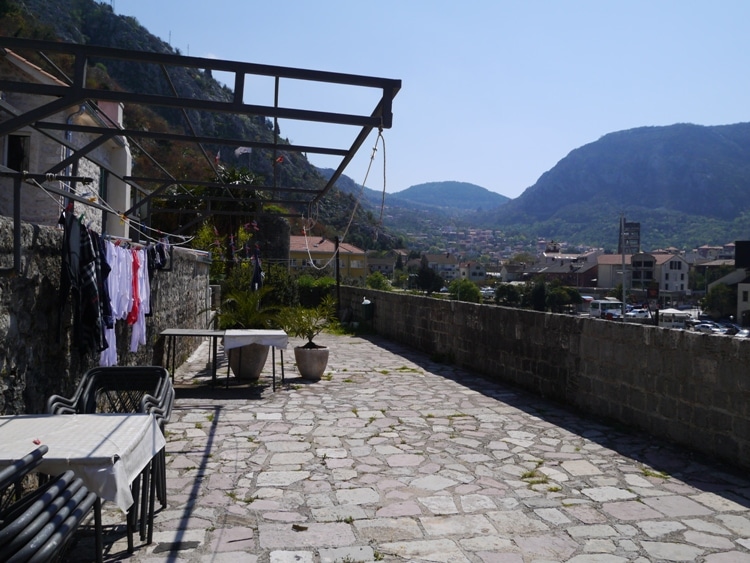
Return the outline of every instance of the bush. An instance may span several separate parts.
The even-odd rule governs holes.
[[[391,291],[392,287],[390,281],[380,272],[374,272],[367,277],[366,282],[366,286],[373,289],[377,290],[386,291]]]
[[[336,284],[335,280],[329,276],[325,276],[318,278],[306,274],[301,276],[297,280],[297,284],[300,304],[305,307],[314,307],[320,304],[325,296],[332,295]]]

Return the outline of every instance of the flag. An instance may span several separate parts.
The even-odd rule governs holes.
[[[263,283],[263,275],[261,265],[260,255],[258,246],[256,245],[254,252],[254,270],[252,279],[251,284],[251,290],[256,291],[262,287]]]
[[[214,161],[216,166],[218,166],[220,161],[221,156],[219,150],[216,155]]]
[[[282,164],[284,160],[284,157],[282,156],[278,156],[280,157],[276,158],[275,163]]]
[[[252,148],[250,147],[238,147],[234,152],[235,156],[239,156],[243,154],[248,154],[252,152]]]

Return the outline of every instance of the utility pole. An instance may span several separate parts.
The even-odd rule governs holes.
[[[335,247],[335,274],[336,278],[337,298],[337,311],[341,310],[340,285],[340,271],[339,248],[339,244],[340,240],[337,234],[334,239]]]
[[[625,219],[624,215],[621,215],[620,224],[620,229],[622,264],[622,321],[625,321],[627,296],[626,287],[625,252]]]

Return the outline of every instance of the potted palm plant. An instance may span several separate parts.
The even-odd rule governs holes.
[[[273,289],[268,285],[254,291],[236,288],[231,290],[222,303],[219,316],[219,326],[221,330],[234,329],[260,329],[267,328],[273,324],[278,307],[264,305],[263,300]],[[249,344],[242,347],[228,350],[228,359],[230,368],[238,379],[258,379],[267,359],[269,349],[268,345],[254,344]]]
[[[308,340],[304,345],[295,347],[294,351],[297,368],[301,376],[306,379],[319,380],[322,376],[327,366],[329,355],[329,348],[315,343],[314,339],[328,326],[333,322],[335,311],[335,301],[332,295],[327,295],[322,300],[320,304],[315,307],[304,307],[300,306],[283,308],[276,316],[276,321],[289,335]]]

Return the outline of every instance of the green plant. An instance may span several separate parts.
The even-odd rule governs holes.
[[[331,295],[335,287],[336,283],[335,279],[329,276],[314,277],[308,274],[303,274],[297,278],[297,287],[299,298],[299,302],[304,306],[311,307],[321,303],[324,297]]]
[[[286,307],[281,310],[276,317],[278,324],[290,335],[307,339],[307,343],[302,348],[321,348],[312,341],[330,324],[334,321],[335,307],[335,300],[332,295],[326,295],[317,307]]]
[[[390,281],[380,272],[375,271],[366,278],[366,287],[371,288],[376,290],[387,291],[391,291],[392,287]]]
[[[266,305],[262,302],[266,296],[274,290],[271,286],[265,286],[256,291],[235,289],[230,292],[222,303],[219,318],[219,325],[221,329],[250,329],[267,328],[275,324],[278,307],[271,305]]]

